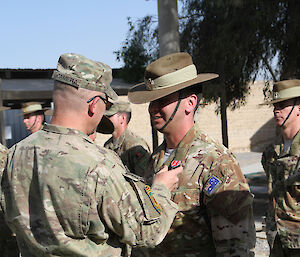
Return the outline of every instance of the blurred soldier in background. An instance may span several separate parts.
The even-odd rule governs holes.
[[[163,240],[177,212],[177,206],[170,199],[170,191],[176,187],[178,180],[177,175],[182,169],[168,171],[166,166],[155,178],[152,187],[144,184],[141,178],[127,172],[118,156],[111,151],[96,145],[89,136],[94,133],[100,121],[111,122],[102,115],[110,105],[109,99],[116,100],[117,96],[111,87],[112,71],[110,67],[100,62],[96,62],[76,54],[63,54],[59,59],[57,69],[52,75],[55,81],[53,93],[54,111],[51,124],[45,124],[43,128],[10,148],[1,183],[1,207],[8,225],[16,235],[22,256],[71,256],[75,257],[112,256],[130,256],[131,246],[142,246],[153,247]]]
[[[51,110],[47,108],[42,108],[41,104],[37,102],[27,102],[22,105],[22,114],[20,114],[24,116],[24,123],[26,130],[31,131],[29,132],[34,133],[36,132],[42,128],[45,121],[45,115],[50,115]]]
[[[111,108],[105,112],[105,113],[110,119],[114,126],[114,131],[111,138],[105,142],[104,147],[111,150],[115,151],[120,157],[124,165],[127,166],[130,171],[131,172],[140,176],[143,176],[145,171],[147,162],[150,156],[150,149],[148,145],[144,139],[130,131],[128,127],[131,117],[131,112],[130,102],[120,101],[118,102],[114,102]]]
[[[270,248],[270,256],[274,257],[289,256],[300,256],[300,156],[300,80],[293,79],[276,82],[273,87],[273,99],[262,104],[273,104],[274,107],[273,112],[276,125],[280,127],[281,133],[272,144],[267,147],[262,156],[262,164],[266,173],[268,181],[269,207],[266,222],[266,232],[268,241]]]
[[[5,222],[4,217],[2,212],[0,210],[0,256],[3,257],[19,257],[19,252],[15,235],[13,234]],[[0,182],[1,180],[5,163],[7,156],[8,149],[4,146],[5,145],[0,144]],[[9,107],[2,107],[4,106],[0,107],[0,111],[2,111],[10,109]],[[1,236],[1,234],[6,235],[5,237]],[[1,193],[1,189],[0,187],[0,191]]]
[[[199,83],[216,78],[218,74],[204,73],[198,74],[195,66],[190,55],[186,53],[176,53],[162,57],[148,65],[145,72],[145,83],[131,88],[128,95],[130,101],[137,104],[150,102],[149,111],[153,127],[164,134],[164,141],[152,154],[147,177],[151,177],[159,171],[164,164],[171,168],[182,165],[184,169],[179,178],[179,187],[172,192],[172,198],[179,205],[179,210],[168,234],[162,243],[154,249],[149,249],[151,256],[176,256],[180,257],[187,256],[211,257],[222,256],[252,256],[256,239],[252,206],[253,196],[237,162],[232,154],[222,145],[217,143],[201,131],[198,125],[194,123],[194,113],[200,101],[202,87]]]

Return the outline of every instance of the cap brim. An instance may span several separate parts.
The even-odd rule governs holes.
[[[134,86],[130,88],[128,94],[128,98],[131,103],[138,104],[147,103],[163,97],[172,93],[193,85],[216,78],[220,75],[212,73],[200,73],[202,74],[198,74],[196,78],[183,83],[178,84],[174,86],[164,88],[153,90],[149,90],[144,83],[139,84]]]
[[[0,111],[8,110],[12,108],[9,107],[1,106],[0,109]]]
[[[104,114],[100,122],[97,127],[96,132],[104,134],[112,134],[114,130],[114,126],[112,122],[111,123],[110,119],[105,115]]]
[[[21,113],[16,115],[16,117],[22,116],[24,115],[31,114],[37,112],[41,112],[43,111],[45,115],[50,116],[54,115],[53,114],[53,110],[52,110],[48,108],[44,108],[40,110],[36,110],[31,112],[22,113],[24,112]]]
[[[47,116],[53,116],[53,110],[52,109],[48,109],[43,113]]]
[[[111,107],[110,109],[105,111],[105,115],[109,117],[117,113],[119,111],[115,108]]]
[[[107,88],[107,89],[104,93],[110,98],[114,101],[118,100],[118,96],[116,92],[111,88],[111,86],[110,86],[108,87]]]
[[[262,103],[258,105],[268,105],[280,102],[291,99],[295,98],[297,97],[289,97],[285,98],[282,98],[269,101],[267,101],[263,103]]]

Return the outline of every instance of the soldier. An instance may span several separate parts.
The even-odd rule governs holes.
[[[6,224],[4,218],[3,214],[0,210],[0,256],[3,257],[18,257],[19,253],[15,235],[14,235]],[[5,146],[0,143],[0,182],[1,180],[2,174],[7,156],[8,149]],[[0,106],[0,111],[2,111],[10,109],[9,107]],[[4,236],[1,235],[6,235]]]
[[[268,241],[270,248],[270,256],[274,257],[281,256],[300,256],[300,227],[299,223],[300,213],[300,197],[299,199],[300,178],[299,168],[300,160],[300,80],[296,79],[286,80],[275,83],[273,87],[273,99],[262,104],[273,104],[274,108],[273,110],[275,122],[280,129],[280,133],[272,144],[267,147],[263,153],[262,158],[262,162],[268,181],[269,206],[267,214],[266,225],[266,232]]]
[[[111,108],[105,112],[105,113],[110,119],[114,126],[114,131],[111,138],[105,142],[104,147],[111,150],[115,151],[120,157],[124,165],[128,167],[131,172],[140,176],[143,176],[145,171],[147,162],[150,156],[150,149],[148,145],[144,139],[130,131],[128,127],[131,117],[131,111],[130,102],[120,101],[118,102],[114,102]]]
[[[177,175],[183,168],[168,172],[167,167],[155,177],[155,182],[151,188],[143,183],[140,177],[127,172],[118,156],[113,152],[98,146],[88,136],[94,132],[106,109],[110,107],[110,99],[116,100],[117,96],[111,87],[112,71],[110,67],[100,62],[96,62],[76,54],[62,54],[59,59],[57,69],[53,74],[54,82],[53,98],[54,108],[51,124],[45,124],[43,128],[10,148],[1,183],[1,208],[5,214],[5,220],[16,235],[22,256],[89,256],[130,256],[130,246],[145,246],[152,247],[161,242],[170,227],[177,211],[177,206],[170,199],[170,189],[174,188],[178,180]]]
[[[46,108],[42,108],[41,104],[37,102],[27,102],[22,105],[22,114],[20,114],[24,116],[24,123],[26,130],[30,131],[30,133],[34,133],[41,129],[45,121],[45,112],[47,111],[49,112],[50,110]]]
[[[138,104],[150,102],[149,111],[153,127],[164,134],[164,141],[153,153],[150,161],[149,178],[158,172],[162,166],[175,167],[179,164],[183,166],[183,171],[179,178],[179,185],[177,189],[172,191],[172,198],[179,205],[179,210],[168,234],[162,243],[151,251],[152,256],[199,256],[203,257],[228,256],[253,256],[253,249],[255,245],[255,230],[252,207],[253,196],[249,191],[249,187],[234,156],[222,145],[216,142],[201,131],[198,125],[194,123],[194,114],[200,99],[201,83],[218,77],[218,75],[208,73],[198,74],[195,66],[190,55],[186,53],[174,53],[160,58],[148,65],[145,71],[145,82],[130,89],[128,96],[130,102]]]

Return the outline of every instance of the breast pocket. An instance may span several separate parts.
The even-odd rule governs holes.
[[[284,195],[285,193],[287,198],[291,198],[298,202],[300,201],[300,171],[297,164],[298,160],[298,157],[292,157],[288,158],[284,158],[281,160],[277,162],[277,175],[278,181],[282,186],[281,190]]]

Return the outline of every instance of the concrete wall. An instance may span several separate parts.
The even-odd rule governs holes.
[[[229,148],[234,152],[244,152],[251,151],[262,152],[267,143],[270,143],[275,136],[276,128],[272,118],[273,118],[272,107],[268,106],[260,106],[258,105],[264,101],[263,96],[263,82],[256,82],[248,86],[250,86],[249,94],[246,99],[246,105],[234,111],[227,110],[229,143]],[[200,108],[196,115],[196,120],[204,132],[220,142],[222,142],[221,125],[221,116],[216,114],[216,104],[211,104]],[[151,148],[152,144],[152,135],[149,118],[148,109],[148,104],[134,105],[133,103],[132,107],[133,111],[132,115],[132,119],[129,125],[130,129],[139,135],[145,138]],[[96,142],[101,145],[109,138],[109,136],[99,134],[97,137]],[[119,100],[127,100],[127,96],[121,96]],[[162,136],[159,132],[159,142],[162,142]]]

